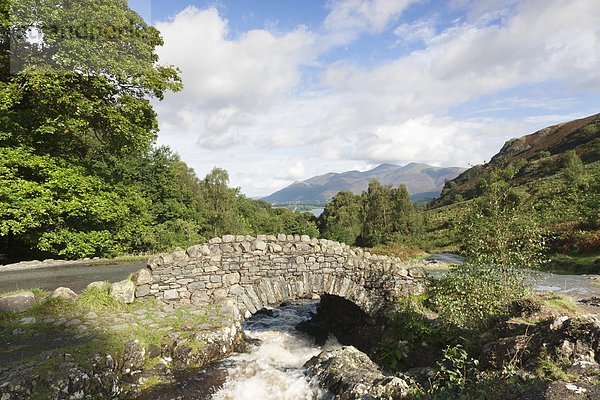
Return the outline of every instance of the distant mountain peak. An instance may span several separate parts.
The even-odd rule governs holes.
[[[274,203],[304,202],[308,203],[329,201],[338,191],[347,190],[357,194],[365,190],[372,179],[376,179],[385,185],[397,186],[405,183],[409,192],[419,199],[436,197],[441,191],[446,180],[453,179],[466,169],[455,167],[444,168],[431,166],[427,164],[414,162],[403,166],[387,163],[383,163],[372,169],[364,172],[354,170],[340,173],[328,173],[312,177],[301,182],[296,182],[262,199]]]

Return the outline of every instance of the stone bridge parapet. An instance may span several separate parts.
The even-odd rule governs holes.
[[[236,306],[242,316],[247,317],[264,307],[277,305],[284,301],[291,301],[303,298],[312,298],[324,294],[339,296],[353,302],[369,315],[373,315],[383,307],[403,295],[422,292],[423,269],[414,262],[404,262],[395,258],[373,254],[333,241],[296,235],[260,235],[256,237],[227,235],[195,246],[151,258],[146,269],[140,271],[133,276],[137,298],[155,297],[167,303],[204,306],[229,300]]]

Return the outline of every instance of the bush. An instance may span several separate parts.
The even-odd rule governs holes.
[[[461,266],[451,271],[444,277],[438,280],[434,280],[430,286],[430,297],[429,301],[432,307],[440,313],[440,319],[447,324],[464,329],[481,329],[486,326],[492,317],[500,315],[507,311],[512,301],[530,296],[531,292],[526,285],[526,273],[513,270],[503,270],[490,266]]]

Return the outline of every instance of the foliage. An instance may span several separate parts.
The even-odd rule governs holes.
[[[100,178],[88,175],[82,167],[78,167],[48,156],[37,156],[27,149],[19,147],[15,148],[0,148],[0,237],[4,237],[8,245],[17,240],[34,249],[68,257],[77,257],[104,254],[134,248],[148,216],[145,211],[146,201],[135,190],[124,185],[109,185]]]
[[[397,188],[381,185],[375,178],[369,185],[367,190],[358,196],[346,191],[339,192],[326,207],[323,213],[318,220],[319,229],[323,237],[344,242],[351,245],[356,244],[370,247],[384,244],[409,242],[419,235],[421,226],[421,221],[415,207],[412,203],[405,186],[401,185]]]
[[[423,296],[414,296],[407,298],[401,298],[391,319],[389,329],[390,333],[387,340],[382,343],[378,351],[378,359],[386,368],[396,371],[403,369],[407,363],[415,361],[414,350],[422,348],[424,343],[428,346],[434,345],[436,348],[452,338],[441,331],[442,327],[434,326],[429,318],[428,319],[424,311],[423,301],[427,299]],[[430,357],[435,357],[434,351],[430,349],[427,352]]]
[[[468,354],[460,344],[453,346],[447,346],[443,351],[443,357],[442,361],[438,363],[439,368],[434,378],[434,387],[445,387],[460,391],[475,380],[478,371],[476,367],[479,365],[479,361],[475,359],[469,358]]]
[[[562,360],[554,360],[546,354],[541,354],[536,363],[535,374],[544,381],[555,381],[559,380],[568,381],[573,380],[574,376],[564,371],[564,369],[568,368],[571,364],[568,359]]]
[[[163,44],[159,32],[128,7],[126,0],[72,1],[25,0],[11,1],[1,0],[0,5],[0,196],[0,257],[12,260],[53,256],[71,258],[161,251],[200,242],[207,237],[224,234],[291,233],[317,235],[314,221],[305,215],[278,211],[265,204],[256,204],[240,195],[238,189],[228,187],[228,173],[217,167],[202,180],[168,148],[154,146],[158,125],[151,100],[162,99],[167,91],[179,91],[182,86],[176,67],[159,65],[155,48]],[[43,35],[43,40],[34,42],[26,38],[29,27]]]
[[[458,232],[464,253],[470,265],[492,265],[505,272],[522,268],[538,268],[544,260],[545,241],[544,232],[534,218],[530,209],[522,204],[519,195],[514,191],[510,190],[504,181],[498,181],[490,184],[486,194],[473,203],[464,220],[460,223]]]
[[[493,266],[460,266],[448,272],[443,278],[433,281],[430,288],[430,305],[440,313],[440,317],[446,324],[460,328],[477,330],[486,327],[492,317],[500,315],[506,312],[511,302],[528,296],[529,292],[524,283],[524,275],[515,271],[503,271]]]
[[[326,205],[323,213],[319,219],[319,223],[322,236],[328,239],[351,244],[355,244],[362,230],[362,220],[361,216],[362,208],[361,198],[348,191],[341,191],[335,195],[331,201]]]
[[[574,150],[570,150],[565,153],[563,157],[563,165],[562,174],[565,181],[569,186],[572,185],[578,186],[582,185],[585,181],[585,171],[584,166],[581,160],[577,154]]]

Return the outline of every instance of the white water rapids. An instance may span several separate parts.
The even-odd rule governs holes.
[[[315,382],[311,382],[304,374],[303,364],[324,349],[339,346],[335,339],[330,339],[323,348],[315,345],[313,339],[295,330],[295,326],[300,322],[309,318],[311,313],[315,310],[316,303],[283,305],[266,313],[259,313],[244,323],[244,328],[247,335],[260,340],[260,344],[252,345],[250,352],[229,357],[228,377],[222,388],[213,395],[214,400],[320,400],[332,398],[330,394],[320,389]]]

